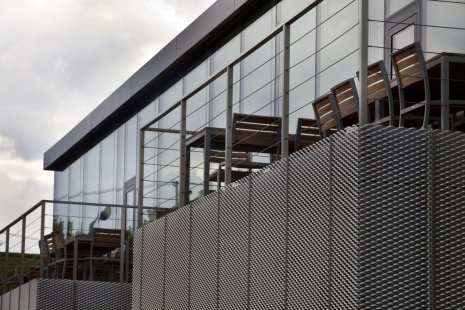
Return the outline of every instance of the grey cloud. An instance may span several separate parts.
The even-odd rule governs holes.
[[[30,206],[30,201],[24,198],[31,196],[31,202],[51,196],[51,182],[47,185],[50,193],[44,197],[44,186],[32,180],[48,173],[40,171],[42,154],[109,95],[195,18],[214,2],[213,0],[191,1],[179,1],[143,0],[131,2],[124,0],[54,0],[40,1],[18,0],[12,1],[0,0],[0,54],[0,135],[13,141],[15,146],[15,158],[27,166],[35,164],[37,168],[22,171],[31,183],[7,192],[4,184],[9,181],[4,170],[0,174],[0,194],[2,205]],[[5,164],[0,161],[0,169],[13,169]]]

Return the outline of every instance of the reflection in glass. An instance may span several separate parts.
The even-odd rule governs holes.
[[[126,129],[125,134],[125,177],[125,181],[126,181],[136,176],[137,159],[137,139],[138,135],[137,128],[137,115],[129,120],[125,125]]]
[[[426,51],[433,54],[426,54],[425,57],[429,58],[435,56],[433,53],[449,52],[458,53],[465,53],[465,31],[463,30],[465,27],[465,4],[460,3],[436,2],[428,1],[427,7],[427,18],[428,24],[437,26],[461,28],[461,29],[453,29],[429,27],[424,27],[423,29],[426,33]]]
[[[415,34],[414,31],[415,29],[413,25],[411,25],[398,32],[392,36],[392,46],[394,50],[403,48],[404,47],[414,42],[415,38]]]

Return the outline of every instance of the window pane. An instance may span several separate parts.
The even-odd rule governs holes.
[[[400,49],[414,42],[415,38],[415,34],[414,31],[415,29],[413,25],[409,26],[398,32],[392,36],[392,45],[394,49]]]
[[[227,66],[236,58],[240,55],[240,35],[238,35],[235,37],[216,52],[213,56],[213,60],[214,72],[217,72]]]
[[[125,181],[126,181],[136,176],[137,156],[137,115],[128,121],[125,125],[126,129],[125,134]]]
[[[425,27],[426,33],[426,51],[437,53],[446,52],[465,53],[465,31],[461,29],[445,29],[429,27]],[[427,7],[427,24],[448,27],[465,28],[465,4],[459,3],[437,2],[429,1]],[[426,57],[433,57],[435,54],[427,54]]]
[[[207,79],[208,75],[208,69],[209,59],[208,59],[202,63],[185,76],[185,95],[189,94],[191,91],[197,87]]]
[[[414,1],[415,0],[388,0],[387,3],[387,16],[393,15],[395,13],[406,6]]]
[[[114,142],[115,138],[115,134],[112,134],[101,142],[101,168],[100,191],[104,191],[116,188],[115,187],[115,144]]]

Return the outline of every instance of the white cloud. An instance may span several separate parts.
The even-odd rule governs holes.
[[[8,204],[2,199],[0,205],[4,209],[12,205],[15,196],[18,200],[14,205],[24,210],[32,204],[22,199],[30,194],[20,194],[29,191],[33,195],[34,186],[38,186],[34,201],[46,198],[51,198],[51,194],[45,194],[41,177],[49,179],[49,174],[41,171],[43,153],[63,136],[154,55],[215,0],[188,1],[184,0],[143,0],[131,2],[124,0],[35,0],[0,0],[0,115],[0,134],[3,138],[2,143],[14,143],[9,159],[0,161],[0,198],[9,199]],[[23,183],[30,182],[27,188],[7,192],[4,183],[9,181],[20,182],[21,177]],[[16,214],[21,214],[20,210],[16,208]],[[2,210],[2,220],[6,218]]]
[[[0,136],[0,182],[1,186],[0,197],[0,210],[1,214],[0,221],[0,227],[3,227],[37,203],[43,197],[51,197],[52,191],[53,172],[43,173],[41,170],[41,159],[30,160],[26,160],[20,157],[16,151],[14,141]]]

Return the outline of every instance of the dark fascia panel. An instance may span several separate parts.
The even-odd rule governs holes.
[[[198,42],[205,39],[218,27],[226,20],[241,9],[244,4],[261,2],[258,0],[218,0],[158,53],[141,68],[75,127],[44,154],[44,170],[63,170],[66,166],[70,164],[69,159],[74,157],[70,153],[83,151],[82,149],[95,143],[95,134],[92,134],[97,128],[105,126],[105,122],[119,110],[129,101],[135,98],[138,93],[148,85],[157,81],[164,72],[184,55],[188,54],[190,50],[194,48]]]

